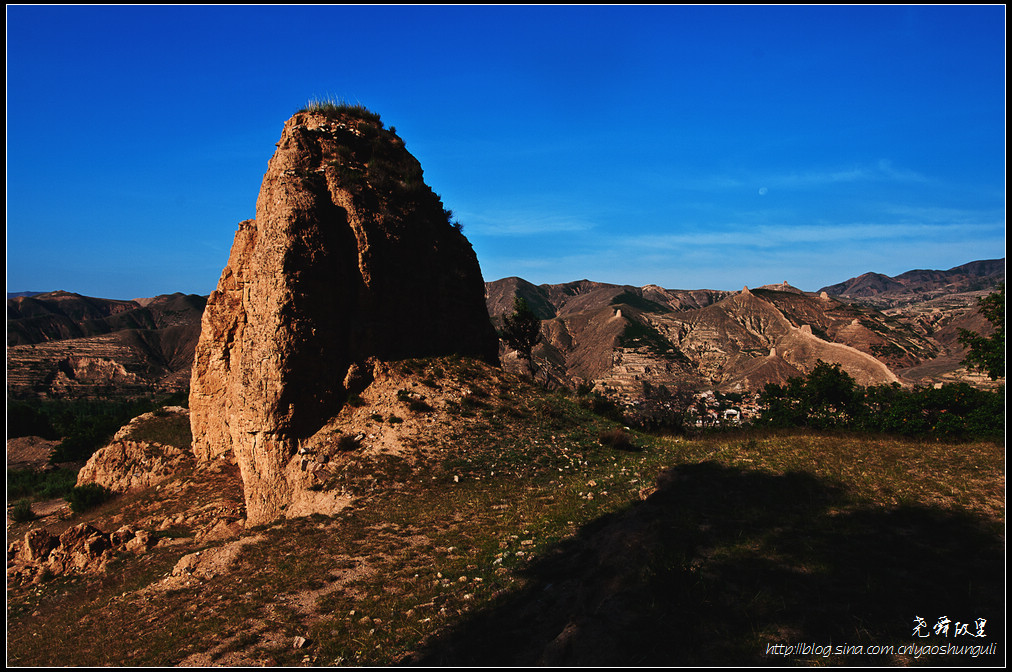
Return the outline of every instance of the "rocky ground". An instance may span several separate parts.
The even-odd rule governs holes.
[[[137,487],[85,513],[60,512],[8,527],[8,628],[8,665],[534,665],[911,663],[900,654],[880,658],[772,659],[763,654],[768,643],[806,641],[906,643],[913,606],[967,620],[986,616],[993,641],[1003,641],[1004,446],[985,443],[950,445],[863,438],[726,434],[664,438],[633,434],[589,412],[578,398],[546,392],[509,374],[472,362],[419,359],[398,365],[385,385],[346,412],[367,445],[342,455],[341,485],[353,500],[339,511],[248,527],[237,468],[226,459],[202,469],[179,459],[177,473]],[[40,557],[49,549],[49,567],[30,572],[24,548],[32,545]],[[121,438],[140,443],[154,437],[137,424]],[[409,463],[404,451],[425,457]],[[988,662],[948,658],[934,662]]]
[[[50,455],[58,442],[38,437],[29,436],[7,439],[7,469],[40,469],[46,466],[49,462]]]

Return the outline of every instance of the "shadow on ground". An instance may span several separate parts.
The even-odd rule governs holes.
[[[705,463],[678,467],[662,474],[657,492],[628,511],[597,521],[529,567],[527,589],[510,595],[433,640],[409,662],[425,665],[624,665],[901,664],[915,659],[900,655],[768,656],[769,645],[802,643],[837,646],[972,645],[998,644],[998,655],[1004,656],[1004,544],[1000,525],[963,514],[919,506],[886,509],[849,501],[841,489],[802,473],[771,475]],[[931,628],[943,617],[950,619],[949,636],[912,637],[915,620],[919,615]],[[971,624],[985,617],[985,637],[955,636],[957,622]],[[962,657],[959,664],[996,664],[996,656]],[[957,658],[935,658],[917,662],[954,662]]]

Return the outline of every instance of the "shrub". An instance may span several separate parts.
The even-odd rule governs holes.
[[[27,499],[20,499],[12,506],[11,517],[15,522],[27,522],[34,519],[35,516],[31,507],[31,502]]]
[[[600,433],[598,439],[601,444],[618,450],[624,450],[629,451],[638,450],[638,446],[634,443],[632,435],[620,428],[612,428],[614,429],[605,430]]]
[[[70,505],[71,510],[75,513],[81,513],[97,506],[108,500],[113,496],[112,492],[103,486],[93,483],[88,483],[73,488],[66,498]]]
[[[604,395],[599,393],[593,393],[593,394],[580,400],[580,405],[595,414],[616,422],[624,422],[623,412],[616,403]]]
[[[344,451],[351,451],[357,449],[359,446],[359,441],[355,436],[347,434],[343,434],[338,438],[337,445],[339,450]]]
[[[767,384],[759,397],[762,408],[761,423],[777,427],[799,427],[852,429],[910,436],[932,435],[951,439],[997,437],[1004,433],[1004,399],[1001,393],[982,391],[963,383],[943,385],[939,388],[903,388],[897,383],[864,388],[858,385],[839,366],[820,362],[806,378],[793,378],[785,385]]]
[[[420,400],[412,400],[408,406],[409,410],[414,412],[425,413],[433,411],[433,407],[424,401]]]
[[[20,470],[7,470],[7,497],[11,499],[18,499],[23,498],[41,500],[65,497],[73,488],[76,484],[77,474],[76,470],[61,468],[42,471],[28,469]]]

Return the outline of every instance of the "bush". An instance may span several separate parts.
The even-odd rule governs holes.
[[[414,400],[409,403],[408,407],[411,411],[419,413],[427,413],[433,411],[433,407],[424,401],[420,400]]]
[[[948,439],[987,438],[1001,436],[1004,431],[1004,402],[1002,393],[981,391],[964,383],[943,385],[939,388],[920,388],[906,389],[895,383],[865,388],[857,385],[839,366],[820,362],[807,378],[793,378],[785,385],[767,384],[759,397],[763,409],[760,420],[764,424],[776,427],[809,427],[819,429],[835,428],[871,431],[912,437],[930,435]]]
[[[339,438],[337,442],[338,449],[342,451],[349,451],[356,450],[359,446],[359,441],[355,436],[348,434],[342,434]]]
[[[11,518],[16,522],[27,522],[34,519],[35,516],[31,507],[31,502],[27,499],[20,499],[13,505],[11,512]]]
[[[38,500],[64,498],[76,485],[77,474],[75,470],[63,468],[41,471],[28,469],[8,470],[7,475],[7,497],[11,499],[24,498]]]
[[[87,483],[81,486],[78,486],[72,489],[65,499],[69,502],[72,512],[79,513],[89,510],[109,500],[115,494],[103,486],[93,483]]]
[[[598,439],[601,444],[618,450],[634,451],[639,449],[633,440],[632,435],[620,428],[612,428],[614,429],[605,430],[600,433]]]
[[[582,398],[579,405],[597,415],[616,422],[625,422],[624,416],[622,411],[616,403],[604,395],[596,392],[590,396]]]

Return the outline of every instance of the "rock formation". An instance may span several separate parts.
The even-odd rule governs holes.
[[[499,343],[485,310],[483,281],[474,251],[436,194],[422,181],[422,168],[392,129],[385,129],[377,116],[361,108],[325,105],[295,114],[286,124],[262,184],[254,219],[240,223],[227,266],[208,302],[194,359],[190,403],[194,453],[206,461],[233,450],[242,473],[249,521],[254,524],[279,518],[301,485],[296,455],[300,445],[337,413],[343,402],[369,382],[368,358],[384,360],[455,354],[496,361]]]
[[[104,573],[117,552],[143,553],[155,545],[157,540],[147,530],[136,530],[129,526],[124,526],[109,535],[87,523],[81,523],[67,529],[57,536],[42,528],[33,528],[26,533],[23,539],[12,542],[7,551],[8,560],[7,575],[8,581],[16,583],[43,582],[49,577],[73,574]]]
[[[100,485],[113,492],[124,492],[154,486],[170,478],[187,467],[192,467],[192,454],[183,448],[154,441],[134,440],[133,435],[134,429],[154,419],[174,417],[188,423],[188,411],[180,407],[167,407],[156,413],[149,413],[139,416],[120,429],[109,443],[95,452],[78,473],[77,486],[92,483]]]

